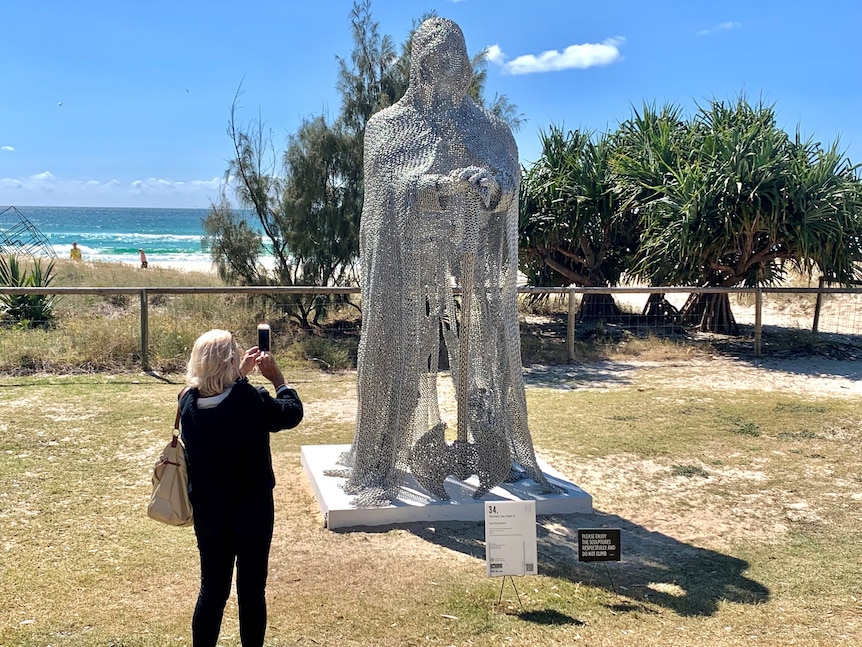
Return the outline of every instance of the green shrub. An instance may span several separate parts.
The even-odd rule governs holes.
[[[45,328],[53,326],[55,299],[52,295],[30,294],[2,294],[0,298],[3,308],[4,317],[20,328]],[[40,259],[34,259],[32,267],[25,269],[14,255],[0,258],[0,285],[7,287],[48,287],[53,279],[54,263],[52,260],[43,271]]]
[[[341,370],[355,368],[357,345],[353,340],[338,340],[320,336],[300,330],[288,348],[287,359],[301,364],[308,363],[325,370]]]

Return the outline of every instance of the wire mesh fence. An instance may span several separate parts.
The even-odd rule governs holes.
[[[0,288],[0,373],[129,370],[181,372],[195,338],[203,331],[215,327],[233,330],[241,347],[254,345],[256,324],[265,320],[273,324],[275,353],[325,368],[353,368],[361,323],[358,288],[285,287],[239,287],[163,288]],[[732,347],[755,356],[828,347],[835,358],[862,358],[862,288],[695,289],[694,288],[524,288],[520,289],[522,346],[527,363],[573,362],[578,356],[577,345],[654,338],[682,343],[708,343],[721,347]],[[718,335],[683,315],[694,294],[725,294],[735,329]],[[299,327],[298,298],[308,299],[311,294],[323,299],[342,296],[342,306],[316,326]],[[10,299],[29,302],[31,310],[9,309]],[[344,296],[354,305],[344,308]],[[48,313],[44,319],[35,316],[40,312]],[[584,305],[591,299],[593,311]]]

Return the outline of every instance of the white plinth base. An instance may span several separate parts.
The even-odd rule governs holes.
[[[388,506],[375,508],[357,508],[350,503],[355,497],[343,491],[344,478],[326,476],[323,471],[344,468],[337,464],[338,458],[349,449],[349,445],[315,445],[301,447],[301,463],[323,514],[325,527],[332,529],[436,521],[484,521],[484,502],[495,500],[536,500],[536,515],[583,513],[592,513],[592,497],[539,459],[539,466],[550,482],[565,489],[566,494],[543,494],[539,485],[529,479],[497,486],[481,499],[477,500],[471,497],[480,484],[475,476],[463,482],[449,477],[444,485],[451,498],[447,501],[438,501],[424,492],[411,475],[407,475],[401,489],[403,495]]]

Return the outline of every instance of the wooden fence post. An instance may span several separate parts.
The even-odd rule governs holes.
[[[150,372],[148,347],[149,343],[148,339],[149,335],[148,308],[148,297],[146,288],[140,291],[140,305],[141,327],[140,331],[141,355],[141,364],[143,372]]]
[[[567,332],[567,362],[572,363],[575,358],[575,338],[576,320],[577,308],[575,302],[575,297],[576,293],[574,288],[568,289],[568,309]]]
[[[814,316],[812,328],[812,333],[816,335],[818,331],[819,322],[821,310],[823,293],[822,292],[825,283],[823,275],[819,279]]]
[[[761,353],[762,331],[762,289],[757,288],[755,295],[755,317],[754,340],[754,349],[755,357],[760,357]]]

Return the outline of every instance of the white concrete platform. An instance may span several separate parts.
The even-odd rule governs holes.
[[[592,496],[539,459],[539,465],[551,483],[566,489],[566,494],[543,494],[539,485],[529,479],[497,486],[480,500],[471,498],[479,484],[475,476],[465,482],[448,477],[444,486],[451,497],[449,501],[438,501],[424,492],[411,475],[407,475],[401,489],[402,495],[388,506],[375,508],[357,508],[350,503],[355,497],[343,491],[344,478],[328,476],[323,471],[344,468],[337,464],[338,458],[349,449],[349,445],[307,445],[301,447],[301,463],[323,514],[325,528],[332,529],[377,526],[418,522],[449,521],[484,521],[484,502],[495,500],[536,500],[536,515],[583,513],[592,513]]]

